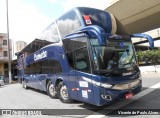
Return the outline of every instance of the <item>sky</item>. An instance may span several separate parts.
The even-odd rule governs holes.
[[[10,39],[11,39],[15,42],[21,40],[25,41],[25,42],[29,43],[33,40],[49,25],[56,19],[64,13],[70,9],[77,6],[84,6],[96,8],[100,9],[104,9],[111,4],[113,0],[8,0],[9,23],[9,33]],[[6,4],[6,0],[0,0],[0,33],[6,33],[7,31],[7,25]]]
[[[62,15],[62,14],[71,9],[78,6],[82,6],[96,8],[103,10],[109,6],[115,1],[119,1],[117,0],[8,0],[9,23],[9,36],[15,46],[15,41],[24,41],[28,43],[29,43],[37,37],[38,37],[43,30],[47,27],[56,19]],[[6,33],[7,31],[7,24],[6,5],[6,0],[0,0],[0,33]]]
[[[12,45],[15,45],[16,41],[24,41],[28,44],[41,34],[45,29],[47,27],[55,20],[59,17],[64,13],[73,8],[78,6],[82,6],[96,8],[103,10],[112,4],[114,0],[8,0],[8,9],[9,29],[9,38],[12,39]],[[7,21],[6,4],[6,0],[0,0],[0,33],[7,33]],[[13,52],[13,58],[15,58],[15,54],[16,50],[15,51],[15,46],[13,46],[14,48],[12,54]]]

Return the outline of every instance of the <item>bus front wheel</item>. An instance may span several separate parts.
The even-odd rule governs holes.
[[[48,95],[52,98],[57,98],[57,92],[54,86],[50,80],[47,85],[47,91]]]
[[[62,82],[61,81],[58,85],[58,89],[57,87],[58,91],[57,89],[58,95],[58,97],[60,100],[61,101],[64,103],[70,103],[73,101],[69,98],[67,88],[65,84]]]

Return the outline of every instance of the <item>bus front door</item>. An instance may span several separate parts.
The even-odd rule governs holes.
[[[92,76],[90,75],[92,74],[88,74],[83,72],[77,71],[76,74],[76,82],[78,90],[78,98],[79,100],[93,104],[94,104],[93,88],[92,84],[89,84],[91,83],[87,81],[91,81]]]
[[[78,93],[78,99],[82,101],[91,103],[92,105],[94,102],[94,100],[92,88],[92,84],[89,84],[91,83],[87,81],[91,81],[92,77],[92,75],[90,73],[91,70],[89,60],[88,51],[87,47],[85,47],[74,51],[74,55],[75,69],[75,80],[78,90],[77,89]]]
[[[75,70],[71,70],[68,77],[69,83],[69,89],[70,87],[69,92],[70,90],[69,94],[72,99],[78,100],[78,90],[76,81],[75,77],[76,79],[76,74]]]

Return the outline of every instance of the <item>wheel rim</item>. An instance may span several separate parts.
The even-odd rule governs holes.
[[[51,96],[55,96],[56,94],[55,88],[54,87],[52,83],[49,87],[49,92]]]
[[[61,97],[65,100],[69,99],[68,98],[68,96],[67,87],[65,85],[61,87],[60,91]]]

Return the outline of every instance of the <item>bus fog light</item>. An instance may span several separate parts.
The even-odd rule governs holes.
[[[101,83],[101,87],[108,88],[112,88],[113,86],[113,85],[105,83]]]
[[[110,95],[106,95],[102,94],[101,97],[106,100],[112,100],[112,97]]]

